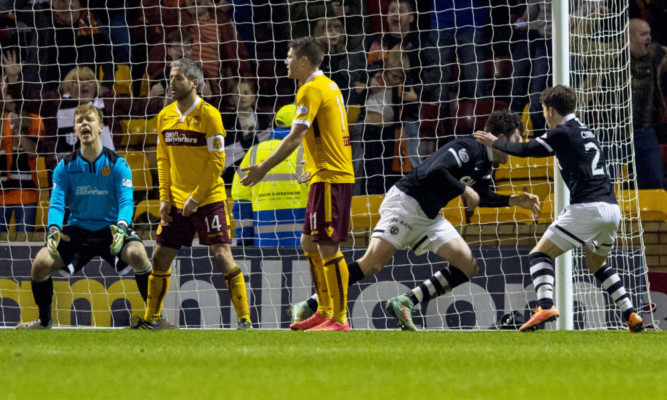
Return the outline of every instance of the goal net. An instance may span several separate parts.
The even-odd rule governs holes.
[[[296,83],[288,78],[284,62],[290,40],[307,35],[318,36],[326,52],[321,69],[337,83],[344,94],[356,179],[350,235],[342,250],[348,262],[362,256],[378,217],[378,206],[389,187],[441,145],[480,129],[493,111],[508,108],[522,116],[525,141],[545,132],[538,93],[551,83],[553,66],[550,1],[531,3],[535,9],[527,11],[526,2],[452,1],[291,1],[283,2],[164,0],[113,2],[74,1],[62,2],[12,2],[0,15],[0,43],[3,56],[3,130],[0,166],[4,216],[0,238],[0,327],[38,318],[31,292],[30,266],[45,237],[52,173],[59,158],[76,147],[71,118],[75,105],[89,102],[104,110],[106,126],[102,141],[126,158],[132,169],[135,192],[135,226],[151,254],[159,221],[156,160],[157,114],[169,101],[169,64],[184,55],[200,62],[206,78],[200,96],[220,110],[227,133],[225,144],[227,165],[223,175],[230,198],[234,257],[245,273],[253,324],[264,329],[288,328],[290,304],[307,299],[313,291],[306,258],[297,246],[303,212],[297,183],[280,181],[279,174],[269,175],[276,189],[290,194],[272,205],[244,196],[232,185],[234,174],[251,147],[276,136],[279,109],[295,101]],[[653,319],[633,159],[627,3],[570,0],[570,25],[552,27],[570,31],[571,81],[579,96],[577,114],[595,132],[603,147],[624,216],[609,263],[618,271],[634,303],[650,325],[657,327]],[[539,195],[544,207],[536,220],[521,208],[479,209],[467,215],[458,198],[441,211],[457,227],[479,261],[480,274],[448,295],[420,305],[413,319],[426,329],[492,329],[503,314],[516,310],[528,317],[535,304],[527,254],[554,218],[553,191],[555,177],[553,159],[512,159],[493,173],[496,189],[503,194],[529,192]],[[122,327],[145,309],[131,273],[120,274],[102,260],[96,259],[69,279],[54,275],[54,325]],[[207,248],[196,241],[192,248],[182,248],[172,266],[173,276],[163,311],[170,321],[189,328],[235,328],[236,320],[225,282]],[[448,265],[433,254],[421,256],[401,249],[381,272],[349,288],[349,313],[354,329],[397,328],[384,312],[384,301],[408,290]],[[575,329],[622,329],[621,313],[585,267],[581,252],[573,253],[574,315]],[[290,165],[285,175],[295,175],[300,165]]]

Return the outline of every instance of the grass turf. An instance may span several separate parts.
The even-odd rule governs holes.
[[[544,331],[530,333],[506,332],[437,332],[353,331],[349,333],[312,333],[281,331],[249,331],[189,330],[156,332],[117,330],[56,329],[49,331],[26,331],[0,330],[0,399],[272,399],[524,399],[610,399],[619,398],[666,399],[667,334],[663,331],[632,334],[622,331],[566,332]]]

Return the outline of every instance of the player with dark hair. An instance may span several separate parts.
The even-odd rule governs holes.
[[[497,150],[490,150],[476,142],[471,135],[450,142],[425,159],[414,171],[400,179],[388,192],[380,207],[380,220],[373,231],[368,249],[359,260],[350,264],[350,284],[377,273],[389,262],[397,250],[410,247],[417,255],[432,252],[449,262],[450,266],[436,273],[434,283],[439,290],[415,296],[403,295],[390,300],[387,304],[387,309],[396,316],[402,329],[416,330],[411,318],[412,307],[419,302],[442,294],[470,280],[478,271],[478,264],[469,247],[451,223],[444,218],[440,211],[448,202],[460,195],[470,212],[477,206],[488,207],[518,206],[531,210],[536,216],[540,208],[539,197],[528,193],[510,196],[497,194],[490,189],[492,167],[508,162],[509,156]],[[487,121],[485,127],[510,142],[520,142],[521,119],[516,115],[503,110],[494,112]],[[292,319],[300,319],[309,314],[317,299],[312,298],[292,306]]]
[[[528,143],[510,143],[487,132],[474,132],[476,140],[494,150],[521,157],[547,157],[555,155],[564,181],[570,192],[570,203],[550,226],[529,255],[531,276],[537,294],[538,306],[529,320],[518,329],[522,331],[537,330],[543,323],[557,319],[560,314],[553,302],[553,292],[555,280],[554,258],[576,247],[586,246],[586,266],[595,275],[602,287],[618,305],[631,333],[644,330],[643,320],[637,313],[619,277],[605,261],[613,246],[621,217],[614,190],[606,170],[604,155],[594,133],[575,116],[576,96],[574,89],[560,85],[543,90],[540,99],[545,119],[550,131]]]
[[[131,171],[126,161],[115,152],[102,146],[100,133],[103,127],[103,118],[99,109],[92,105],[80,105],[74,111],[74,130],[80,143],[79,148],[59,162],[53,173],[53,189],[51,194],[48,217],[48,234],[46,244],[37,254],[31,268],[32,292],[39,311],[39,319],[17,325],[15,329],[48,329],[52,327],[51,308],[53,292],[52,274],[58,272],[65,276],[69,276],[82,269],[94,256],[99,256],[116,268],[122,276],[130,267],[134,270],[137,286],[145,302],[147,295],[148,276],[151,270],[151,265],[142,242],[131,227],[133,212],[133,188]],[[70,213],[65,227],[63,223],[66,206]]]
[[[245,185],[253,185],[259,182],[267,172],[287,158],[303,140],[307,171],[310,175],[311,184],[301,240],[302,247],[309,262],[312,281],[320,300],[318,312],[298,325],[291,324],[290,329],[348,331],[350,327],[347,316],[348,267],[340,249],[340,241],[347,241],[354,179],[350,139],[343,96],[336,83],[324,75],[319,68],[323,58],[323,51],[315,37],[305,37],[291,42],[286,61],[289,78],[296,79],[300,85],[296,98],[296,114],[290,132],[271,155],[260,164],[242,168],[247,174],[240,182]]]
[[[158,146],[157,150],[161,221],[157,231],[156,246],[153,252],[153,271],[149,278],[147,306],[144,317],[139,319],[131,328],[151,330],[159,329],[158,320],[171,277],[171,263],[181,246],[191,246],[196,232],[201,244],[209,246],[217,265],[223,274],[237,315],[237,329],[252,329],[244,276],[233,258],[230,246],[231,240],[229,214],[226,205],[227,196],[221,174],[225,164],[224,139],[226,135],[219,111],[196,95],[203,84],[203,72],[195,62],[185,58],[171,63],[169,91],[175,102],[165,107],[158,115]]]

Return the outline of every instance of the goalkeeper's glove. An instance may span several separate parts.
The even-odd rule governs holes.
[[[55,260],[58,260],[60,256],[57,248],[59,244],[61,237],[61,233],[59,227],[54,225],[50,227],[48,233],[47,237],[46,246],[50,256]]]
[[[116,225],[111,225],[110,227],[112,238],[112,242],[110,246],[110,251],[112,255],[117,255],[121,250],[124,244],[124,241],[128,227],[127,223],[121,221]]]

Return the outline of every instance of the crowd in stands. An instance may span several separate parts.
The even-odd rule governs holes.
[[[530,117],[533,137],[546,131],[538,94],[552,82],[550,0],[511,0],[501,4],[487,0],[368,0],[361,2],[338,0],[290,0],[283,2],[236,0],[34,0],[22,2],[0,0],[1,104],[0,183],[0,231],[6,231],[13,212],[17,230],[30,231],[35,224],[35,206],[41,199],[36,174],[37,159],[42,157],[47,170],[51,172],[60,158],[77,147],[71,124],[74,107],[91,103],[105,114],[104,146],[123,152],[146,152],[153,171],[155,166],[150,157],[152,143],[127,140],[128,121],[153,119],[170,100],[168,78],[170,63],[186,56],[200,63],[206,80],[200,95],[221,112],[226,133],[227,164],[223,176],[229,190],[235,173],[250,148],[273,137],[274,115],[282,106],[294,103],[295,82],[286,78],[284,62],[289,40],[311,34],[320,40],[326,56],[320,68],[340,86],[348,111],[357,179],[355,194],[382,194],[434,150],[432,137],[438,147],[459,133],[468,133],[483,125],[483,115],[471,124],[462,110],[487,114],[502,107]],[[667,90],[666,61],[667,30],[660,20],[667,12],[667,1],[631,0],[630,46],[633,84],[650,88],[650,98],[634,101],[633,117],[638,144],[637,151],[652,155],[648,167],[638,163],[639,188],[663,188],[663,176],[656,168],[663,165],[655,146],[667,146],[667,116],[662,93]],[[651,107],[638,107],[646,99]]]

